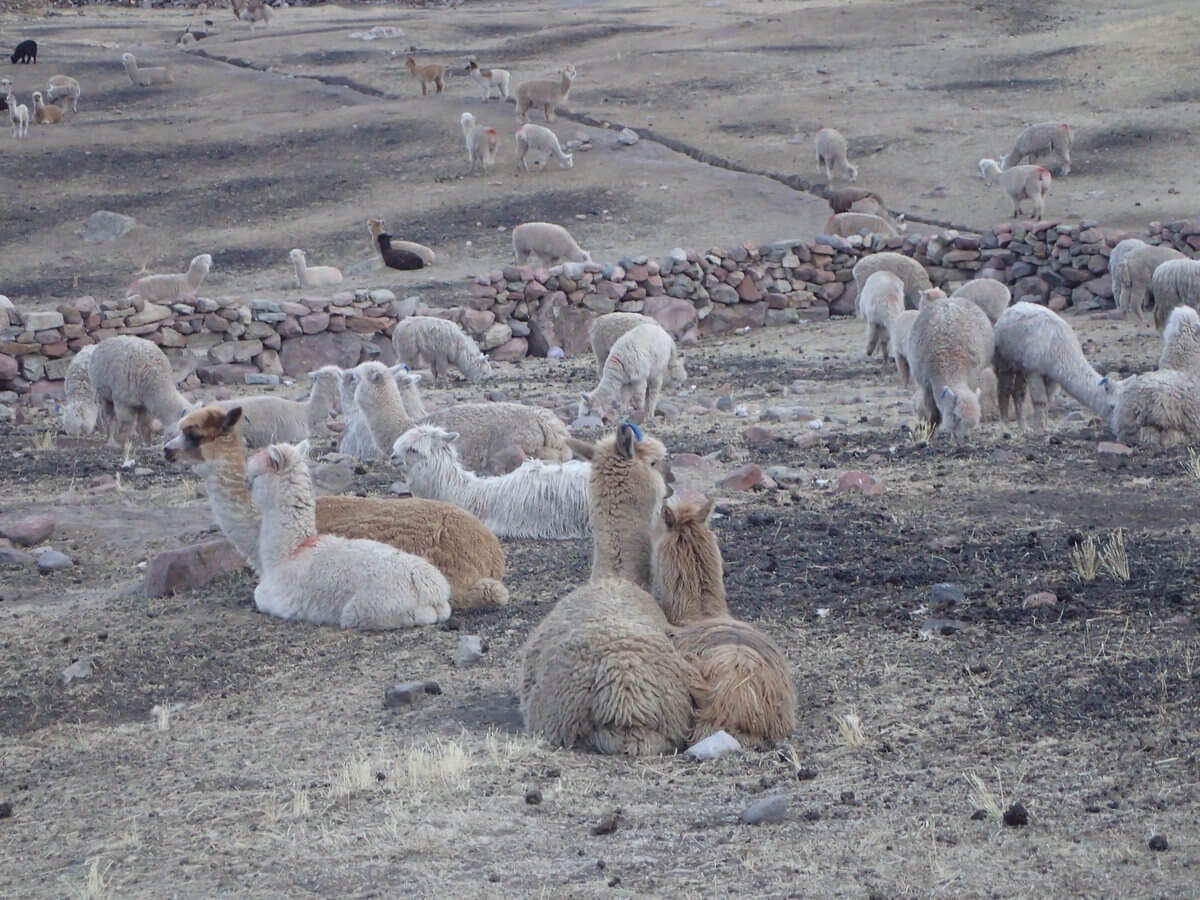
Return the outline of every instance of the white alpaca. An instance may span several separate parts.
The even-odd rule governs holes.
[[[278,443],[252,457],[246,469],[253,500],[263,514],[259,550],[261,581],[255,591],[255,604],[260,611],[286,619],[367,629],[387,629],[439,623],[450,617],[450,586],[444,576],[428,561],[380,542],[317,534],[312,481],[301,451],[292,445]]]
[[[326,286],[337,284],[343,280],[343,273],[334,266],[308,266],[304,251],[298,248],[290,251],[289,259],[293,265],[297,283],[299,288]]]
[[[646,423],[651,422],[655,413],[662,386],[670,371],[676,346],[669,333],[656,322],[652,321],[636,327],[622,335],[613,345],[604,364],[599,382],[592,392],[581,392],[578,415],[596,414],[602,417],[608,416],[618,400],[631,400],[634,409],[643,411]]]
[[[401,470],[414,496],[451,502],[471,512],[497,537],[543,539],[567,539],[590,535],[588,488],[590,465],[583,462],[548,463],[532,459],[506,475],[483,478],[463,468],[453,444],[458,434],[430,425],[418,425],[410,429],[394,442],[390,463]]]
[[[463,112],[460,117],[460,123],[469,157],[469,172],[473,174],[478,163],[482,175],[486,174],[495,161],[499,138],[497,129],[475,124],[475,118],[470,112]]]

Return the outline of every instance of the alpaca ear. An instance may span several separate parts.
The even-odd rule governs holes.
[[[595,448],[593,444],[571,437],[566,438],[567,445],[578,458],[586,460],[592,460],[594,456]]]
[[[297,444],[296,447],[302,458],[308,459],[311,451],[311,444],[310,440],[306,438]]]
[[[626,424],[618,426],[616,444],[616,449],[619,456],[625,459],[632,459],[634,452],[634,448],[636,439],[633,429]]]
[[[271,445],[268,449],[268,457],[271,467],[274,472],[280,471],[284,462],[284,453],[279,445]]]
[[[700,510],[701,516],[701,520],[708,523],[715,507],[715,498],[710,498]]]
[[[220,434],[228,434],[238,423],[241,420],[243,411],[241,406],[236,406],[226,412],[220,426]]]
[[[442,437],[443,443],[450,444],[459,438],[460,433],[455,431],[456,432],[445,432]]]
[[[675,526],[677,519],[674,509],[668,503],[664,502],[662,506],[662,517],[663,521],[668,528],[672,528]]]
[[[401,374],[407,371],[407,366],[403,364],[396,364],[388,369],[388,371],[393,377]]]

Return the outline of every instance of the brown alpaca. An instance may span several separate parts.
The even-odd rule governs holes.
[[[609,576],[625,578],[644,590],[650,590],[650,529],[657,509],[667,495],[670,473],[666,466],[666,449],[660,441],[641,432],[636,425],[622,424],[614,433],[593,444],[569,438],[566,443],[579,457],[592,461],[589,483],[589,503],[593,540],[591,580]]]
[[[668,631],[674,645],[698,675],[691,689],[695,706],[693,739],[700,739],[722,729],[745,742],[784,739],[796,726],[796,694],[786,657],[766,633],[729,615],[723,580],[723,563],[717,539],[707,524],[714,504],[711,500],[704,505],[664,503],[653,555],[653,592],[674,628]]]
[[[427,95],[427,85],[431,83],[435,85],[437,94],[444,90],[445,65],[435,64],[418,65],[413,57],[409,56],[406,60],[406,67],[420,80],[423,97]]]
[[[399,500],[345,496],[324,496],[316,498],[316,522],[318,533],[383,542],[426,559],[445,576],[451,587],[450,605],[454,610],[507,605],[509,593],[501,582],[506,564],[498,539],[473,516],[453,504],[415,498]],[[179,434],[163,448],[168,461],[178,458],[207,464],[206,484],[216,523],[256,572],[258,568],[259,512],[253,504],[246,481],[245,448],[238,425],[241,407],[226,410],[213,405],[190,412],[179,421]]]

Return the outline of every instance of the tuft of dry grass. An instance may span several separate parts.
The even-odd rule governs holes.
[[[1195,448],[1188,448],[1188,458],[1184,465],[1184,471],[1193,479],[1200,481],[1200,455]]]
[[[924,420],[918,419],[911,429],[911,439],[914,444],[929,443],[932,439],[936,431],[936,425],[930,420]]]
[[[1115,580],[1126,582],[1130,579],[1129,559],[1126,551],[1123,530],[1119,529],[1109,536],[1099,550],[1099,562],[1104,571]]]
[[[983,809],[998,824],[1002,821],[1003,813],[1005,807],[1001,780],[998,769],[996,773],[999,793],[999,798],[975,772],[969,772],[964,775],[969,787],[969,798],[975,809]]]
[[[115,895],[111,882],[107,877],[113,862],[102,863],[99,858],[93,858],[87,861],[87,868],[83,885],[68,885],[68,893],[79,900],[111,900]]]
[[[53,431],[47,431],[34,435],[32,441],[32,447],[35,451],[46,452],[56,449],[56,437]]]
[[[335,799],[346,799],[354,794],[370,789],[373,783],[372,766],[368,758],[360,758],[348,760],[341,768],[335,776],[331,786],[331,796]]]
[[[295,818],[306,818],[311,812],[311,799],[308,790],[302,787],[296,787],[293,791],[291,799],[291,815]]]
[[[1071,556],[1073,565],[1077,576],[1081,581],[1088,582],[1095,580],[1098,570],[1098,547],[1094,536],[1089,535],[1072,549]]]
[[[439,739],[410,746],[403,757],[395,766],[396,775],[411,788],[435,785],[466,791],[470,785],[469,771],[473,762],[463,744],[457,741]]]
[[[862,747],[865,743],[865,735],[862,727],[862,723],[857,711],[853,710],[836,717],[839,734],[843,742],[848,746],[853,748]]]

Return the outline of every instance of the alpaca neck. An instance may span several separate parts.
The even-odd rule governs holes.
[[[449,453],[441,453],[423,461],[410,472],[410,487],[416,495],[431,498],[435,492],[444,497],[460,497],[480,480],[475,474],[463,468],[459,460]]]
[[[214,453],[204,456],[207,467],[205,482],[214,517],[222,532],[256,572],[261,570],[259,559],[260,515],[252,500],[246,484],[246,464],[243,445],[239,435],[226,434],[207,445]]]
[[[294,257],[293,262],[294,269],[299,285],[304,286],[305,284],[306,263],[301,257]]]
[[[315,503],[311,483],[304,484],[302,479],[308,479],[309,475],[305,472],[291,472],[280,480],[277,498],[263,512],[259,544],[259,555],[263,572],[268,571],[278,566],[294,555],[306,541],[316,535]]]
[[[310,436],[324,431],[328,417],[334,406],[334,390],[322,380],[318,380],[313,386],[306,404],[306,416]]]
[[[397,389],[394,401],[387,404],[387,409],[359,407],[364,414],[369,428],[379,448],[385,455],[390,453],[395,441],[409,429],[413,424],[404,411],[403,402]]]
[[[194,289],[198,288],[206,275],[206,271],[202,265],[191,265],[186,275],[186,280],[189,286]]]

